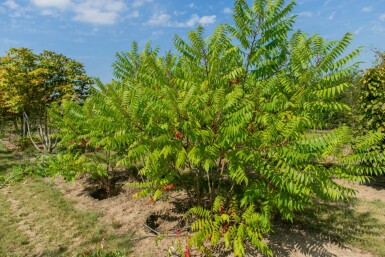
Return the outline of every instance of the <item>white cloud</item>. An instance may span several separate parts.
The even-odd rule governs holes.
[[[306,17],[313,17],[314,15],[314,13],[310,11],[303,11],[305,12],[301,12],[300,11],[299,16]]]
[[[327,19],[331,21],[333,21],[336,13],[335,11],[333,12],[332,13],[330,16],[329,15]]]
[[[154,37],[155,36],[163,35],[164,34],[163,30],[156,30],[158,31],[154,31],[151,33]]]
[[[232,12],[233,12],[231,8],[229,8],[227,7],[223,9],[223,13],[226,14],[232,14]]]
[[[216,19],[216,15],[206,16],[202,16],[200,17],[196,14],[192,14],[190,18],[187,21],[183,22],[176,22],[171,20],[172,16],[165,12],[161,12],[153,15],[151,17],[146,23],[148,25],[156,26],[171,27],[192,27],[196,25],[197,24],[206,25],[210,24],[215,23]]]
[[[216,19],[216,15],[208,16],[204,16],[200,17],[196,14],[193,14],[190,18],[190,19],[185,22],[179,23],[176,24],[177,27],[192,27],[196,25],[197,24],[206,25],[210,24],[215,23]]]
[[[49,16],[56,16],[57,14],[54,10],[48,9],[43,9],[41,12],[42,15]]]
[[[82,22],[95,24],[106,25],[114,24],[117,18],[118,18],[118,14],[115,12],[107,11],[107,12],[99,10],[100,9],[82,9],[77,12],[77,14],[74,18],[75,21],[80,21]]]
[[[330,5],[329,4],[333,1],[331,0],[327,0],[326,2],[325,0],[324,6]]]
[[[0,41],[4,44],[4,45],[12,47],[16,47],[16,46],[21,44],[21,42],[16,40],[5,38]]]
[[[190,3],[188,7],[190,8],[194,8],[195,6],[195,4],[194,3]]]
[[[185,11],[181,11],[175,10],[174,12],[173,10],[173,15],[176,16],[180,16],[185,14],[187,12]]]
[[[74,8],[75,14],[74,20],[83,22],[87,23],[103,25],[110,25],[115,23],[119,17],[119,13],[123,10],[126,9],[126,5],[123,0],[86,0],[81,3],[78,3]]]
[[[370,6],[366,6],[368,7],[364,7],[360,10],[363,12],[368,13],[373,11],[373,8]]]
[[[134,0],[132,4],[133,7],[136,8],[140,7],[146,4],[146,3],[150,3],[153,1],[151,0]]]
[[[16,9],[20,7],[14,0],[8,0],[4,2],[4,6],[5,6],[11,9]]]
[[[377,33],[381,33],[379,34],[385,33],[385,26],[383,26],[380,24],[376,24],[370,29],[373,31]]]
[[[151,16],[151,17],[147,22],[148,25],[163,26],[170,26],[171,24],[171,16],[168,14],[164,12],[160,12],[162,13],[157,13]]]
[[[74,14],[73,20],[77,21],[94,24],[105,25],[109,25],[113,24],[117,21],[119,17],[121,12],[126,9],[126,5],[124,0],[82,0],[78,1],[70,0],[31,0],[34,5],[43,9],[42,12],[43,15],[51,15],[55,13],[51,9],[68,10]],[[141,2],[146,1],[152,1],[150,0],[141,0]]]
[[[126,5],[123,0],[83,0],[83,1],[77,4],[76,5],[74,9],[77,10],[83,9],[85,11],[84,9],[89,9],[98,10],[102,12],[118,12],[126,8]]]
[[[378,18],[382,21],[385,21],[385,13],[383,14]]]
[[[72,4],[71,0],[32,0],[32,3],[39,7],[48,8],[56,8],[63,9],[68,7]]]
[[[17,4],[15,0],[7,0],[2,3],[2,6],[4,6],[4,8],[0,6],[0,12],[3,12],[7,10],[7,9],[10,10],[9,15],[14,18],[22,17],[25,18],[30,18],[30,17],[27,13],[27,12],[29,8],[21,5]]]
[[[137,10],[133,11],[128,15],[128,18],[136,18],[140,17],[140,12]]]
[[[211,15],[213,16],[203,16],[199,18],[198,15],[196,20],[197,22],[198,23],[204,25],[212,24],[215,23],[216,19],[216,15]]]
[[[360,27],[354,31],[354,34],[357,35],[362,31],[364,27],[360,26],[362,27]]]

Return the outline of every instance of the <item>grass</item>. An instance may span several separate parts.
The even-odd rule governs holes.
[[[14,166],[20,163],[20,159],[18,158],[17,157],[15,152],[9,151],[5,149],[4,143],[0,140],[0,175],[2,175],[11,170],[13,166]]]
[[[29,249],[28,245],[29,241],[28,236],[23,233],[17,229],[16,224],[20,222],[19,218],[12,215],[8,215],[11,213],[10,206],[7,202],[4,196],[0,194],[0,203],[1,201],[0,208],[0,256],[6,256],[12,253],[15,255],[20,255],[22,248],[26,253]]]
[[[325,204],[313,207],[311,210],[304,212],[304,216],[302,216],[297,220],[301,220],[301,225],[307,229],[323,235],[325,238],[329,238],[337,243],[344,244],[348,244],[365,252],[370,252],[375,255],[381,257],[385,257],[385,202],[379,200],[367,201],[355,199],[348,203]]]
[[[74,203],[66,199],[54,185],[39,177],[29,177],[21,182],[15,183],[0,190],[0,256],[73,256],[80,253],[98,251],[103,241],[104,251],[118,251],[126,255],[130,252],[131,235],[116,235],[113,226],[104,224],[98,220],[100,214],[92,212],[79,210],[74,207]],[[11,167],[18,164],[14,153],[6,151],[0,140],[0,175],[10,171]]]
[[[22,183],[15,184],[0,192],[0,201],[8,204],[1,205],[0,236],[0,256],[15,255],[28,255],[32,253],[36,255],[49,256],[66,256],[90,250],[97,250],[104,238],[104,250],[109,251],[116,250],[128,254],[130,247],[130,235],[125,235],[117,236],[111,226],[101,224],[98,220],[98,214],[90,212],[78,210],[74,208],[73,204],[63,197],[61,193],[52,185],[39,178],[29,178]]]

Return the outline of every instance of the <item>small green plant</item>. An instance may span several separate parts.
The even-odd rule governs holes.
[[[77,257],[127,257],[119,251],[108,251],[104,250],[105,239],[103,238],[101,242],[100,241],[100,245],[96,251],[85,251],[77,255]]]
[[[46,177],[47,176],[53,175],[48,164],[52,157],[46,156],[39,156],[35,158],[26,157],[18,164],[13,166],[11,171],[3,175],[0,175],[0,183],[4,183],[0,188],[8,184],[20,181],[27,177],[34,176]]]
[[[127,256],[118,251],[104,251],[100,249],[94,252],[87,252],[87,251],[77,255],[77,257],[125,257]]]
[[[118,229],[122,227],[123,224],[121,222],[114,220],[112,222],[112,226],[114,229]]]
[[[0,189],[4,187],[8,184],[9,184],[20,181],[25,177],[26,177],[28,172],[23,166],[19,165],[12,167],[12,171],[4,175],[0,175]]]
[[[26,149],[32,145],[31,140],[26,136],[24,137],[20,137],[17,142],[17,147],[22,151],[26,150]]]
[[[190,237],[190,242],[198,247],[198,249],[210,256],[215,249],[219,244],[223,243],[227,249],[232,248],[235,256],[245,256],[245,247],[244,242],[247,241],[260,252],[266,255],[272,255],[272,252],[265,243],[261,241],[263,235],[271,231],[269,218],[271,210],[266,208],[260,212],[257,212],[254,205],[250,205],[245,208],[239,208],[237,199],[232,199],[231,204],[225,205],[226,198],[221,197],[217,197],[214,203],[211,211],[199,207],[195,207],[189,210],[187,215],[195,215],[197,218],[191,226],[192,230],[197,232]]]

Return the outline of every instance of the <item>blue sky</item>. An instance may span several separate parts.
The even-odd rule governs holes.
[[[174,34],[184,35],[199,24],[205,25],[208,34],[220,23],[228,23],[232,21],[231,12],[233,1],[197,0],[0,0],[0,55],[4,55],[7,50],[12,47],[27,47],[33,49],[36,54],[46,49],[61,53],[84,64],[89,75],[100,77],[105,83],[112,79],[111,65],[115,59],[115,53],[129,50],[132,41],[137,41],[143,46],[147,41],[151,40],[155,46],[159,46],[163,52],[172,49],[172,39]],[[300,29],[311,34],[317,33],[329,39],[339,39],[347,32],[352,32],[356,36],[350,48],[364,46],[363,52],[358,60],[365,62],[362,67],[367,68],[372,64],[375,49],[385,51],[385,0],[298,0],[293,14],[298,14],[295,29]]]

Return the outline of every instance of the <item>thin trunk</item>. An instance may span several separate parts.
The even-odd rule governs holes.
[[[51,135],[51,128],[48,128],[48,146],[47,145],[48,149],[48,152],[51,153],[53,149],[52,148],[52,141],[50,136],[49,135]]]
[[[13,121],[14,128],[17,134],[20,134],[20,130],[18,125],[17,118],[14,118]]]
[[[51,150],[51,154],[56,147],[58,142],[58,137],[55,137],[55,141],[52,147],[52,152]]]
[[[110,187],[109,174],[110,158],[110,151],[108,150],[106,151],[107,163],[107,167],[106,174],[107,172],[106,179],[106,183],[105,187],[108,199],[110,196]]]
[[[40,140],[43,144],[44,146],[44,137],[42,127],[40,123],[40,121],[37,129],[37,130]]]
[[[223,177],[225,166],[225,162],[224,158],[221,157],[218,163],[218,167],[220,166],[221,168],[219,174],[219,176],[217,180],[218,181],[216,192],[217,196],[219,193],[219,191],[221,187],[221,184]]]
[[[44,113],[43,119],[44,121],[44,129],[45,141],[44,145],[47,151],[49,149],[50,141],[49,137],[50,137],[49,133],[48,132],[48,119],[46,114]]]
[[[26,127],[30,125],[27,125],[26,114],[26,113],[24,110],[23,113],[24,114],[22,118],[22,135],[20,136],[25,137],[27,135],[27,131],[30,129]]]
[[[197,169],[196,178],[195,189],[196,193],[197,203],[198,206],[202,206],[202,201],[201,188],[200,184],[201,186],[202,174],[201,169]]]
[[[209,193],[210,203],[210,209],[213,205],[213,201],[214,193],[213,195],[214,191],[213,193],[210,177],[210,175],[209,171],[206,171],[207,180],[208,184]]]
[[[29,125],[28,118],[27,114],[24,111],[23,115],[23,119],[26,124],[27,128],[27,132],[28,132],[27,134],[29,137],[32,143],[37,150],[43,154],[45,154],[45,152],[40,149],[35,142],[32,137],[31,132],[30,134],[30,129]]]

